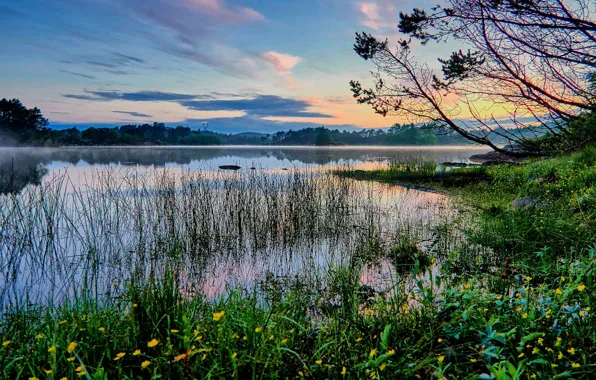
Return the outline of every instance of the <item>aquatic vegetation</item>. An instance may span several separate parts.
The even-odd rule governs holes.
[[[396,198],[391,186],[318,173],[253,174],[161,176],[134,180],[125,187],[108,175],[84,192],[59,193],[65,184],[58,181],[1,200],[13,212],[25,216],[17,222],[6,213],[0,221],[1,231],[15,237],[0,244],[21,254],[1,256],[10,281],[3,283],[3,313],[0,322],[0,373],[3,378],[221,378],[553,378],[589,378],[595,350],[593,325],[595,252],[588,233],[579,225],[567,236],[574,244],[558,244],[554,238],[530,241],[532,230],[501,232],[505,242],[514,234],[520,239],[515,252],[486,238],[500,231],[496,225],[528,214],[563,222],[562,204],[576,198],[575,192],[561,200],[544,194],[561,186],[582,190],[590,182],[591,165],[575,170],[590,155],[526,164],[518,168],[485,168],[481,178],[458,189],[446,184],[463,210],[459,212],[440,194],[428,193],[423,199],[411,197],[419,192],[399,189]],[[301,270],[254,275],[249,283],[229,281],[214,295],[201,276],[217,267],[205,263],[224,256],[228,265],[274,257],[282,252],[293,255],[324,252]],[[80,284],[72,296],[33,304],[35,279],[56,279],[75,272],[85,274],[69,285]],[[565,160],[574,168],[565,183],[541,181],[537,188],[527,176],[546,167],[559,165]],[[553,206],[540,210],[509,210],[511,200],[524,195],[541,197]],[[572,216],[591,227],[592,209],[583,208]],[[25,268],[32,268],[32,275],[23,279]],[[310,247],[304,251],[296,249],[302,243]],[[367,282],[370,275],[383,283]],[[474,243],[485,242],[492,250]]]

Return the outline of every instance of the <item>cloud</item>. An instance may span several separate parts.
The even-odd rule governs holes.
[[[90,75],[74,72],[66,70],[60,70],[60,72],[61,72],[88,79],[96,79],[95,77]]]
[[[250,22],[265,20],[265,17],[260,13],[248,7],[233,7],[227,6],[223,0],[185,0],[184,3],[190,8],[206,15],[220,23],[235,24],[242,24]]]
[[[277,71],[281,75],[290,75],[292,70],[296,65],[302,61],[300,57],[276,52],[274,51],[268,51],[261,54],[261,57]]]
[[[392,2],[392,0],[366,0],[357,4],[358,10],[361,17],[361,24],[372,29],[377,30],[394,26],[396,23],[396,10],[395,6]]]
[[[241,111],[245,112],[247,116],[260,118],[269,117],[294,117],[317,118],[332,118],[333,116],[321,113],[308,111],[311,105],[306,101],[270,95],[260,95],[251,99],[215,100],[201,100],[181,101],[179,104],[190,109],[200,111]]]
[[[141,64],[145,63],[145,60],[132,56],[115,52],[117,53],[113,53],[114,56],[118,58],[120,63],[127,63],[129,62]]]
[[[74,99],[83,100],[108,101],[118,100],[133,101],[179,101],[201,99],[213,99],[213,95],[202,95],[184,94],[164,92],[154,91],[122,92],[116,91],[84,91],[87,93],[82,95],[76,94],[65,94],[63,97]]]
[[[154,116],[142,113],[127,111],[111,111],[114,113],[125,114],[137,117],[148,118],[150,118]]]
[[[280,118],[286,117],[303,118],[333,118],[333,115],[309,111],[312,106],[308,101],[271,95],[243,94],[224,94],[215,92],[206,94],[184,94],[153,91],[125,92],[115,91],[85,91],[85,94],[66,94],[62,97],[73,99],[97,101],[115,101],[154,102],[174,102],[190,110],[201,111],[237,111],[244,112],[248,117],[261,118],[271,117]],[[217,99],[222,96],[228,99]]]

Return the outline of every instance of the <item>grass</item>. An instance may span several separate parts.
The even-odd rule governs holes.
[[[138,285],[131,283],[122,297],[106,305],[84,301],[49,309],[25,310],[5,315],[2,325],[3,344],[0,349],[0,365],[4,378],[158,378],[301,378],[475,378],[479,376],[500,378],[589,377],[595,356],[592,315],[589,305],[594,305],[594,249],[583,251],[580,260],[560,264],[556,269],[559,279],[553,283],[544,283],[532,277],[533,273],[519,273],[504,281],[501,273],[452,278],[448,261],[444,261],[430,282],[417,279],[410,293],[397,293],[392,297],[375,296],[373,301],[361,298],[358,282],[353,281],[353,268],[343,268],[333,276],[332,289],[343,300],[337,308],[314,307],[324,301],[321,294],[290,290],[275,300],[252,293],[233,292],[215,302],[198,297],[186,298],[180,295],[177,274],[173,271],[151,284]]]
[[[424,163],[394,164],[386,172],[340,172],[338,177],[284,177],[271,182],[270,176],[211,182],[189,181],[199,188],[180,192],[180,182],[142,187],[143,195],[105,197],[103,191],[92,192],[79,209],[60,201],[62,192],[43,192],[35,196],[6,198],[22,216],[18,223],[6,215],[0,225],[19,239],[13,240],[38,271],[52,271],[51,258],[66,259],[58,245],[48,244],[49,231],[56,234],[53,242],[77,241],[86,248],[98,247],[77,264],[90,270],[89,281],[113,279],[95,265],[106,257],[124,259],[115,250],[135,244],[127,259],[139,260],[132,273],[115,284],[111,293],[98,293],[84,287],[62,302],[30,303],[24,287],[18,304],[4,304],[0,325],[0,374],[7,379],[49,378],[132,379],[143,378],[319,378],[490,379],[591,378],[596,352],[596,330],[592,309],[596,304],[594,199],[596,149],[590,148],[576,154],[514,166],[444,170]],[[285,276],[270,275],[252,286],[232,286],[215,297],[206,297],[187,276],[190,268],[220,253],[224,246],[235,256],[242,251],[228,243],[242,241],[266,254],[300,241],[328,240],[331,236],[349,240],[350,244],[336,245],[329,252],[346,250],[338,261],[322,270],[316,264]],[[381,207],[377,187],[361,187],[345,177],[401,181],[450,193],[463,212],[425,224],[426,233],[421,235],[413,224],[380,216],[408,210]],[[362,284],[361,277],[366,268],[384,259],[394,264],[388,288],[379,290]],[[518,197],[534,197],[549,206],[523,210],[511,208],[511,202]],[[88,219],[78,241],[74,230],[64,230],[65,222],[82,213]],[[20,276],[15,255],[7,255],[4,273]],[[188,226],[203,232],[203,250],[196,250]],[[132,239],[122,232],[134,226]],[[42,228],[25,220],[45,221]],[[160,258],[147,267],[155,254]]]

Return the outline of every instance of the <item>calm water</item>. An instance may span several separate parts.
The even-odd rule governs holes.
[[[340,179],[328,173],[330,169],[346,166],[367,169],[383,166],[393,160],[405,161],[466,162],[469,156],[485,150],[460,147],[423,148],[353,147],[314,148],[310,147],[140,147],[94,148],[24,149],[0,149],[0,169],[3,173],[0,204],[0,310],[25,302],[46,303],[71,297],[83,289],[93,297],[117,295],[132,274],[140,278],[161,273],[164,267],[176,266],[185,282],[184,293],[218,297],[231,285],[251,289],[259,286],[265,278],[277,280],[298,277],[307,282],[321,283],[333,268],[374,252],[386,252],[394,241],[410,235],[421,250],[448,250],[435,234],[435,228],[453,218],[454,212],[447,197],[385,184]],[[394,282],[395,268],[388,258],[377,257],[363,266],[361,283],[383,290]],[[221,171],[220,165],[239,165],[240,171]]]
[[[225,146],[221,147],[83,147],[61,148],[0,148],[0,174],[13,173],[12,186],[17,191],[31,183],[37,184],[43,179],[47,180],[58,174],[68,171],[70,178],[77,184],[86,185],[84,176],[90,176],[94,171],[110,168],[125,168],[137,170],[141,172],[154,169],[215,170],[222,165],[239,165],[243,171],[253,167],[265,170],[274,170],[304,168],[332,168],[345,165],[367,169],[385,164],[391,160],[420,160],[441,162],[466,162],[471,154],[487,151],[483,148],[471,147],[333,147],[326,148],[306,147],[250,147]],[[4,182],[0,192],[8,192],[6,188],[9,184]]]

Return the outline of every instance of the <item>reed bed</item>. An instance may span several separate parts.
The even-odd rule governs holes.
[[[356,181],[313,170],[274,173],[258,170],[244,172],[110,169],[96,172],[86,178],[72,178],[66,173],[47,179],[38,186],[29,186],[19,193],[0,196],[0,305],[2,310],[33,304],[50,304],[77,297],[98,299],[117,296],[121,291],[121,285],[134,277],[139,281],[161,275],[167,266],[181,267],[192,293],[201,291],[216,295],[229,283],[243,283],[253,287],[259,277],[272,273],[276,276],[300,275],[316,282],[331,268],[351,261],[391,255],[394,242],[405,237],[426,250],[448,244],[450,237],[438,238],[435,227],[451,219],[448,198],[435,194],[427,194],[366,182]],[[204,286],[210,282],[217,290]]]

